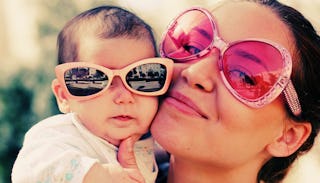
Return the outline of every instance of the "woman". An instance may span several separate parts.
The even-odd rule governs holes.
[[[151,128],[151,132],[160,145],[171,154],[168,178],[168,183],[202,182],[246,183],[263,182],[280,182],[283,178],[292,163],[298,155],[309,150],[312,146],[320,125],[320,89],[317,83],[320,79],[320,40],[312,26],[302,15],[293,9],[271,0],[262,1],[223,1],[210,11],[199,8],[189,9],[178,16],[169,26],[160,47],[160,52],[163,57],[172,58],[175,62],[175,71],[172,86],[163,102]]]

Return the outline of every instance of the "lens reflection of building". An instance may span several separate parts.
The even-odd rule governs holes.
[[[135,89],[135,90],[147,92],[157,91],[162,88],[165,82],[166,78],[166,70],[164,65],[156,63],[151,63],[153,64],[146,64],[136,67],[129,72],[126,77],[127,81],[131,88]]]
[[[151,80],[159,80],[159,78],[161,78],[165,79],[166,75],[166,70],[164,66],[161,64],[153,63],[151,64],[146,64],[138,66],[133,69],[127,74],[127,78],[130,79],[135,80],[146,80],[144,79]]]

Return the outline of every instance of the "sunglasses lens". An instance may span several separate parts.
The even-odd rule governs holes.
[[[233,89],[242,97],[248,99],[257,99],[261,97],[271,90],[277,82],[281,74],[284,67],[284,62],[281,54],[278,49],[266,43],[257,41],[241,41],[243,42],[236,43],[232,45],[224,52],[222,60],[223,73],[224,73],[226,79]]]
[[[68,90],[72,95],[77,96],[87,96],[98,93],[106,87],[109,81],[107,76],[102,72],[94,68],[86,67],[76,67],[78,68],[73,68],[66,71],[64,75],[64,79]]]
[[[164,86],[166,80],[167,72],[166,66],[162,64],[158,63],[147,63],[149,64],[144,64],[136,67],[129,71],[127,75],[126,76],[126,81],[127,83],[132,89],[143,92],[153,92],[161,90]]]
[[[214,35],[213,34],[214,25],[209,18],[205,13],[199,10],[192,10],[185,13],[180,16],[172,23],[167,32],[162,43],[161,51],[164,56],[173,59],[177,60],[181,60],[196,56],[201,52],[205,50],[209,47],[213,40]]]

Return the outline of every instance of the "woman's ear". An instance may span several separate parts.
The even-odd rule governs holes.
[[[52,82],[52,83],[51,87],[54,94],[56,98],[57,104],[59,108],[60,112],[65,113],[71,112],[70,111],[70,107],[68,103],[68,101],[63,91],[62,87],[58,81],[59,80],[55,79]]]
[[[307,139],[311,133],[312,129],[311,123],[307,122],[294,122],[293,120],[289,120],[285,125],[286,125],[284,130],[281,136],[277,138],[274,142],[268,145],[266,149],[272,156],[277,157],[286,157],[292,154],[300,148],[301,146]]]

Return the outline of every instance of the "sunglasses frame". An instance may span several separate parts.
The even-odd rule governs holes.
[[[290,78],[292,70],[292,60],[289,52],[282,46],[278,44],[268,40],[264,39],[245,39],[229,43],[225,42],[219,35],[218,28],[215,22],[213,15],[207,10],[203,8],[198,7],[194,7],[185,11],[184,11],[175,18],[173,20],[169,25],[166,32],[164,32],[159,48],[161,57],[173,59],[176,63],[183,62],[187,62],[193,60],[198,59],[206,55],[214,48],[218,48],[220,51],[220,57],[218,63],[220,74],[222,78],[223,82],[230,93],[240,101],[245,104],[251,107],[256,108],[260,108],[270,103],[275,99],[283,92],[290,109],[295,116],[300,115],[302,110],[299,101],[298,96],[292,82]],[[222,59],[225,53],[229,48],[243,42],[258,42],[270,45],[271,46],[278,50],[282,57],[284,64],[282,71],[277,81],[273,86],[267,93],[260,97],[256,99],[249,99],[240,95],[231,85],[227,80],[223,70],[223,66]],[[170,37],[170,33],[174,32],[175,25],[179,23],[178,20],[187,13],[193,11],[199,11],[205,15],[210,22],[211,28],[213,32],[213,38],[210,44],[206,48],[195,54],[184,57],[178,58],[171,57],[165,53],[164,49],[165,45],[165,41],[168,36]]]
[[[99,96],[106,92],[112,83],[114,77],[119,76],[126,89],[135,94],[146,96],[158,96],[164,94],[167,90],[169,86],[172,77],[173,69],[173,60],[166,58],[148,58],[133,63],[121,69],[110,69],[103,66],[92,63],[86,62],[67,62],[56,66],[55,69],[56,78],[61,85],[63,90],[67,95],[70,99],[81,100],[88,100]],[[65,80],[64,76],[65,72],[73,68],[77,68],[79,67],[88,67],[96,69],[102,72],[107,76],[109,81],[105,87],[100,91],[91,95],[85,96],[80,96],[72,95],[68,89]],[[163,64],[166,68],[166,79],[164,84],[162,88],[158,91],[150,92],[146,92],[135,90],[130,87],[126,81],[126,76],[130,70],[136,67],[145,64]]]

